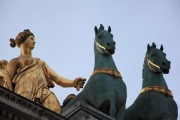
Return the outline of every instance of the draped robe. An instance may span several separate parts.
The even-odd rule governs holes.
[[[53,79],[52,79],[50,74],[47,69],[46,66],[45,62],[37,58],[34,58],[32,62],[28,65],[19,67],[17,71],[17,72],[12,81],[10,80],[8,72],[4,69],[0,69],[0,85],[10,90],[11,90],[20,95],[35,102],[37,102],[47,108],[59,114],[60,114],[61,110],[60,104],[57,98],[55,95],[53,95],[55,94],[48,89],[54,87]],[[12,82],[14,85],[14,90],[12,87]]]

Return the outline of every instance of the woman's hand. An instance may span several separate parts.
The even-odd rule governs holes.
[[[81,87],[82,89],[86,80],[87,79],[79,77],[77,78],[73,81],[73,86],[77,89],[75,90],[79,91]]]

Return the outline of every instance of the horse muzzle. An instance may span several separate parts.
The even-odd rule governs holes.
[[[161,67],[160,67],[164,74],[168,74],[169,72],[171,62],[169,61],[165,61],[167,62],[162,62],[162,63]]]
[[[115,48],[111,49],[107,49],[106,47],[106,51],[108,51],[108,53],[112,55],[113,54],[115,53]]]

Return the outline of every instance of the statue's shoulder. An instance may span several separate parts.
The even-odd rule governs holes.
[[[19,61],[19,57],[15,57],[17,58],[13,58],[8,62],[15,62]]]
[[[43,63],[45,63],[45,61],[41,60],[43,59],[37,58],[33,58],[33,60]]]
[[[14,58],[10,60],[9,63],[10,64],[15,64],[19,63],[19,58]]]

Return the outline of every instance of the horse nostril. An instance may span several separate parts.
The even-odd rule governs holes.
[[[108,46],[111,46],[109,45],[111,44],[107,43]]]
[[[162,65],[166,65],[166,63],[164,62],[162,62]]]

